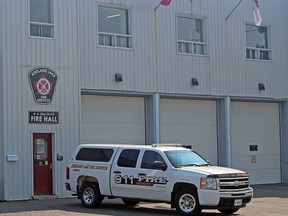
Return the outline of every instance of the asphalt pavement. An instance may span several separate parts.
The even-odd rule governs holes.
[[[80,200],[75,198],[57,199],[45,198],[45,199],[21,201],[0,202],[0,215],[5,216],[80,216],[91,215],[96,216],[128,216],[126,215],[135,216],[133,215],[142,216],[174,216],[178,215],[175,209],[171,209],[168,204],[158,203],[141,203],[135,207],[129,207],[125,206],[121,199],[112,199],[114,200],[104,199],[101,207],[96,209],[89,209],[82,206]],[[254,199],[246,207],[241,209],[233,215],[246,216],[264,216],[269,215],[278,216],[288,216],[288,185],[276,184],[271,185],[256,185],[252,186],[254,190]],[[218,216],[223,215],[216,210],[203,210],[200,216]]]

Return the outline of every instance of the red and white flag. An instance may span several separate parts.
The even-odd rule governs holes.
[[[253,11],[255,23],[256,26],[260,26],[262,21],[262,18],[260,13],[259,4],[258,0],[252,0]]]
[[[166,6],[168,6],[171,2],[173,0],[161,0],[161,3],[159,4]]]

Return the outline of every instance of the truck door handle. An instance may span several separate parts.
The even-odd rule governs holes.
[[[114,171],[114,174],[121,174],[121,172],[119,171]]]
[[[144,173],[138,173],[139,176],[143,175],[141,176],[146,176],[146,174]]]

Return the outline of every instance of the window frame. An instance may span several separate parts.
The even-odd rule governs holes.
[[[165,160],[161,154],[159,152],[151,150],[145,150],[143,153],[140,164],[140,169],[145,169],[156,170],[160,170],[155,167],[153,167],[153,163],[157,161],[163,162],[164,163],[162,164],[167,166],[167,164]],[[151,164],[145,163],[144,158],[145,160],[148,153],[148,155],[152,153],[157,154],[157,156],[161,158],[161,160],[157,160],[155,161]]]
[[[134,169],[138,166],[137,165],[140,155],[140,150],[136,149],[132,149],[126,148],[128,149],[124,149],[120,152],[117,162],[117,166],[123,168],[129,168]],[[128,162],[124,162],[127,164],[125,165],[124,166],[123,160],[123,156],[121,156],[125,153],[126,155],[126,152],[135,152],[135,155],[132,156],[136,156],[137,153],[137,155],[136,160],[133,160],[133,165],[129,165],[128,167],[127,163]],[[133,158],[129,157],[131,158],[129,159],[135,159]],[[130,155],[132,155],[131,153]]]
[[[176,30],[176,50],[177,54],[181,55],[185,55],[200,56],[205,57],[209,56],[208,36],[207,25],[207,17],[199,15],[183,14],[180,13],[176,14],[175,22]],[[184,18],[197,20],[201,20],[202,26],[202,33],[203,41],[199,42],[197,41],[193,41],[179,40],[178,35],[178,28],[179,30],[178,22],[178,18]],[[191,50],[191,52],[183,52],[179,51],[179,43],[185,44],[192,47]],[[203,51],[203,53],[195,52],[194,49],[198,50],[197,49],[197,45],[199,49],[199,45]]]
[[[79,150],[75,156],[75,160],[78,161],[95,162],[106,163],[110,162],[114,153],[114,149],[110,148],[94,148],[84,147],[80,149]],[[82,154],[87,152],[84,151],[88,151],[92,154],[88,155],[89,157],[84,158]],[[104,155],[110,158],[105,158],[105,160],[101,159],[100,159],[99,155],[101,154]],[[106,153],[106,154],[104,153],[105,151]],[[91,157],[92,156],[94,157]]]
[[[249,23],[245,23],[245,56],[246,60],[251,61],[272,62],[272,57],[271,38],[271,27],[269,26],[264,25],[260,26],[259,27],[263,27],[266,28],[267,36],[266,34],[267,40],[267,44],[268,48],[249,47],[247,45],[247,35],[246,30],[248,25],[249,26],[258,27],[254,24]],[[265,51],[269,57],[269,59],[267,59],[261,58],[261,57]],[[253,56],[253,55],[256,57],[252,58],[248,58],[247,56],[247,53],[250,49],[250,55]],[[261,53],[262,51],[262,55]]]
[[[106,48],[119,49],[133,50],[134,46],[133,39],[133,32],[132,27],[133,29],[132,20],[132,7],[123,6],[119,5],[102,4],[98,4],[97,7],[97,45],[102,48]],[[128,34],[120,34],[108,32],[100,32],[99,29],[99,9],[100,7],[113,9],[126,10],[127,12],[127,19],[126,21],[128,25]],[[111,45],[108,45],[100,44],[100,35],[108,36],[109,37],[113,38],[113,40],[114,44],[110,46]],[[128,46],[117,46],[117,39],[120,38],[121,40],[121,36],[123,38],[128,38],[129,42],[128,41]],[[129,45],[130,43],[130,47]]]
[[[31,0],[28,0],[28,20],[29,18],[28,25],[28,30],[29,38],[46,39],[48,40],[55,39],[55,2],[54,0],[50,0],[51,18],[51,23],[36,22],[32,21],[31,20],[31,13],[30,4]],[[31,35],[31,25],[36,25],[40,27],[42,30],[42,27],[51,27],[51,37],[41,36],[36,35],[38,36]]]

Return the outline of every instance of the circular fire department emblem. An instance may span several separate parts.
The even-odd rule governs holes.
[[[30,84],[32,89],[35,102],[39,104],[49,104],[51,103],[57,79],[57,76],[55,72],[47,68],[36,68],[29,72],[29,78]]]
[[[49,94],[51,86],[49,81],[45,78],[41,78],[37,83],[36,86],[37,84],[37,88],[38,92],[42,95],[46,95]]]

